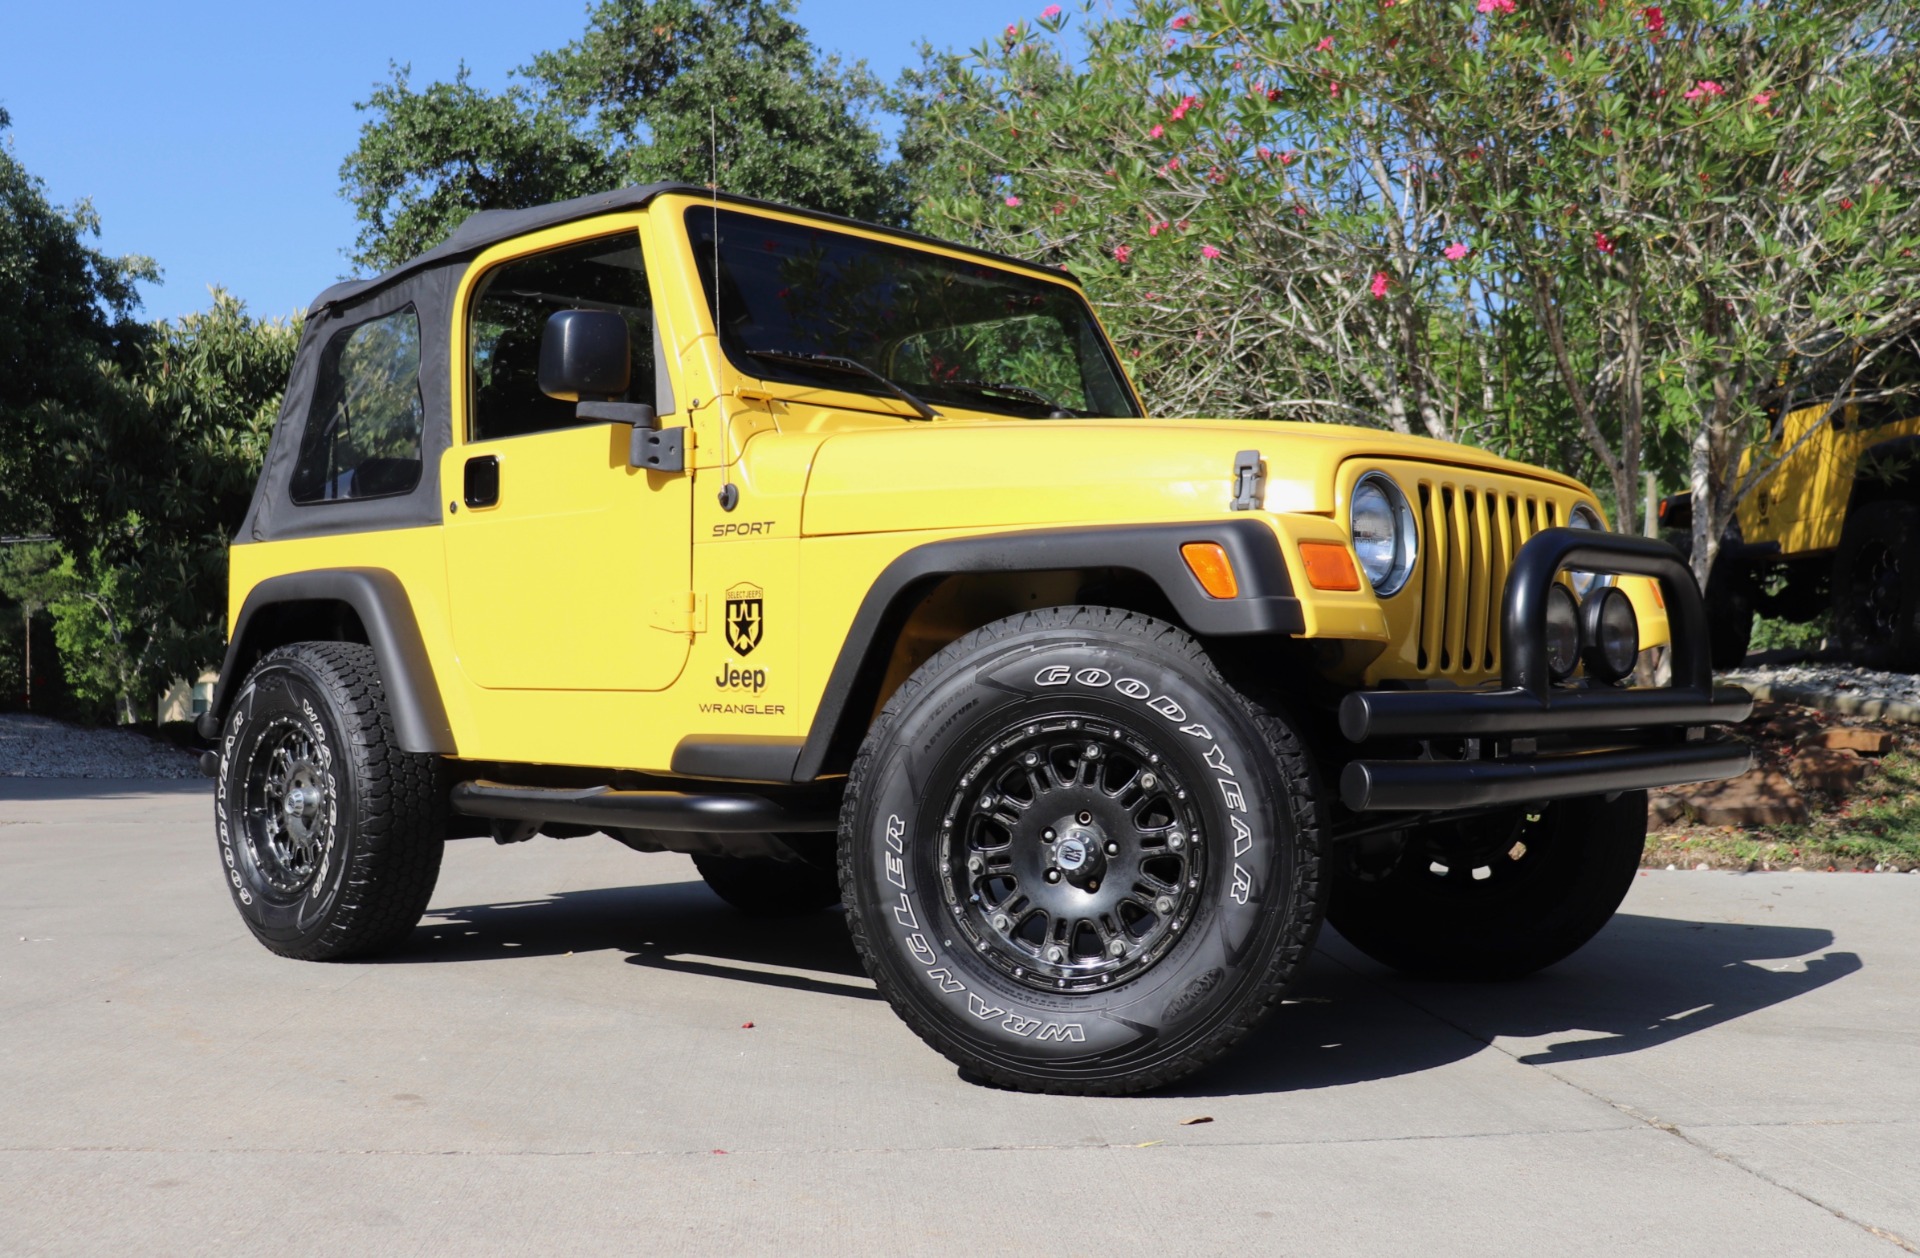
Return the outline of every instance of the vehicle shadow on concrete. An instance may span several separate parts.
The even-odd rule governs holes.
[[[1420,1072],[1474,1055],[1497,1039],[1548,1040],[1544,1047],[1519,1054],[1521,1063],[1541,1066],[1641,1051],[1698,1033],[1817,990],[1864,968],[1854,952],[1821,952],[1835,941],[1830,930],[1703,922],[1619,914],[1594,941],[1572,958],[1522,980],[1500,983],[1450,983],[1409,980],[1365,958],[1329,928],[1289,1001],[1227,1058],[1176,1094],[1213,1096],[1317,1089]]]
[[[1835,937],[1826,929],[1727,924],[1619,914],[1595,941],[1569,960],[1523,980],[1488,985],[1405,980],[1361,955],[1329,928],[1286,1004],[1225,1059],[1172,1095],[1218,1096],[1315,1090],[1407,1075],[1446,1065],[1481,1052],[1494,1038],[1548,1041],[1517,1059],[1538,1066],[1636,1052],[1712,1028],[1816,990],[1863,968],[1852,952],[1827,952]],[[404,948],[380,961],[389,964],[446,963],[617,949],[636,966],[841,998],[879,1000],[849,941],[840,910],[774,920],[751,918],[724,904],[699,881],[558,893],[524,900],[433,909]]]
[[[855,999],[880,999],[861,967],[838,909],[779,919],[753,918],[727,905],[698,880],[676,883],[562,892],[534,899],[431,909],[405,947],[381,960],[390,963],[440,963],[613,950],[627,952],[629,964]]]

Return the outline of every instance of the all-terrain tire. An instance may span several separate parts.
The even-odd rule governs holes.
[[[271,651],[250,671],[228,714],[219,748],[216,828],[228,889],[243,920],[264,945],[280,955],[307,960],[338,960],[369,956],[389,949],[412,932],[432,895],[444,847],[446,794],[437,757],[398,750],[384,687],[372,650],[366,645],[328,641],[297,643]]]
[[[802,857],[798,860],[780,860],[769,857],[740,857],[703,853],[693,855],[694,864],[711,890],[735,909],[754,917],[779,918],[818,912],[839,903],[841,894],[832,835],[794,834],[780,837]]]
[[[1628,791],[1610,799],[1596,796],[1558,801],[1531,812],[1516,811],[1424,828],[1409,839],[1396,862],[1383,870],[1344,869],[1334,877],[1328,920],[1344,938],[1376,961],[1417,977],[1455,980],[1515,979],[1560,961],[1590,941],[1612,917],[1636,878],[1646,835],[1647,801],[1645,791]]]
[[[1920,549],[1920,509],[1902,502],[1869,503],[1848,515],[1835,556],[1832,581],[1835,639],[1848,657],[1868,667],[1905,672],[1920,671]]]
[[[1124,1094],[1166,1085],[1223,1055],[1278,1003],[1310,951],[1324,912],[1323,809],[1310,757],[1286,721],[1229,687],[1196,642],[1177,627],[1136,613],[1099,607],[1059,607],[1014,616],[965,635],[924,664],[887,700],[850,772],[840,831],[841,882],[851,934],[868,972],[906,1024],[971,1077],[996,1086],[1057,1093]]]
[[[1755,611],[1755,601],[1751,578],[1744,572],[1727,565],[1716,564],[1704,597],[1711,667],[1715,669],[1732,669],[1741,666],[1750,648]]]

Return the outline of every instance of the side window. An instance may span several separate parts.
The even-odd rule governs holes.
[[[574,403],[549,398],[538,388],[537,371],[541,339],[547,318],[558,310],[575,309],[614,311],[627,319],[632,368],[628,400],[656,400],[653,317],[641,250],[635,233],[630,231],[503,264],[484,277],[474,292],[469,317],[471,440],[487,440],[575,426]]]
[[[290,487],[292,501],[302,504],[380,497],[408,493],[420,482],[424,407],[419,389],[420,337],[418,316],[412,307],[337,332],[325,348]]]

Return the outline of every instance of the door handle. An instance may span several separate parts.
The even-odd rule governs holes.
[[[496,505],[499,499],[500,484],[499,463],[495,455],[471,457],[464,465],[464,502],[470,508],[481,508]]]

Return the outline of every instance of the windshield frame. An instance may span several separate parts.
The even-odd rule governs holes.
[[[850,374],[811,372],[798,364],[787,370],[757,356],[721,327],[714,316],[712,292],[707,279],[715,260],[696,234],[708,224],[696,220],[695,215],[725,214],[765,219],[826,232],[878,250],[935,258],[972,267],[985,265],[1024,285],[1049,284],[1076,307],[1103,363],[1130,409],[1129,413],[1110,416],[1066,412],[1069,418],[1145,418],[1147,411],[1104,326],[1079,284],[1063,270],[1056,272],[1036,264],[832,216],[780,212],[725,199],[716,204],[689,198],[674,216],[695,270],[687,287],[705,324],[713,330],[727,365],[737,373],[771,387],[796,390],[795,401],[823,405],[846,405],[821,394],[858,398],[857,408],[896,413],[893,408],[907,405],[877,383],[864,381]],[[933,401],[941,413],[965,412],[999,418],[1025,420],[1055,417],[1036,413],[1034,404],[969,390],[965,401],[946,396]],[[903,386],[924,397],[921,385],[909,382]]]

